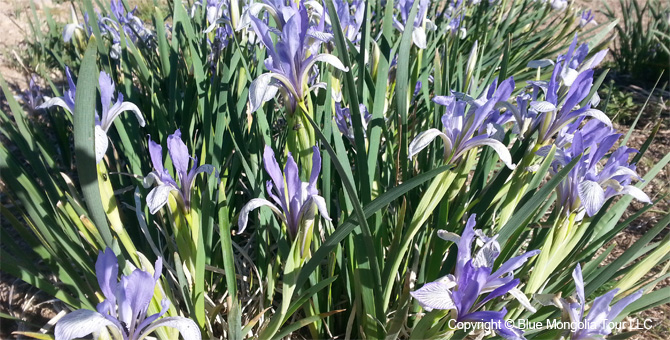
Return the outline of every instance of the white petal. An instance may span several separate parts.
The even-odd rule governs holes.
[[[478,268],[481,267],[485,267],[492,268],[496,259],[500,253],[500,247],[497,241],[488,242],[481,248],[476,252],[475,256],[472,261],[473,266]]]
[[[251,83],[249,90],[249,99],[251,107],[251,112],[255,112],[263,103],[272,99],[273,99],[277,92],[278,88],[277,86],[271,84],[272,74],[266,73],[261,75]]]
[[[408,158],[412,159],[411,158],[429,145],[435,138],[440,137],[443,139],[444,145],[444,157],[446,158],[451,152],[452,145],[451,142],[446,135],[439,130],[433,128],[422,132],[414,138],[410,144],[408,150]]]
[[[610,178],[622,175],[626,175],[640,179],[641,179],[635,171],[627,167],[623,166],[619,166],[614,173],[610,176],[608,177]]]
[[[171,190],[176,190],[175,188],[169,185],[160,185],[155,188],[148,194],[147,199],[147,205],[149,208],[151,214],[154,214],[165,205],[168,201]]]
[[[154,185],[155,184],[162,185],[163,183],[158,175],[155,171],[153,171],[143,178],[143,186],[144,188],[148,188]]]
[[[312,198],[317,207],[319,212],[321,216],[327,220],[331,220],[328,213],[326,203],[324,198],[318,195],[313,195]]]
[[[587,109],[582,115],[584,116],[591,117],[605,124],[609,127],[612,127],[612,123],[610,119],[608,118],[606,114],[599,110],[595,109]]]
[[[426,40],[426,35],[425,31],[423,27],[414,27],[413,31],[412,32],[412,38],[414,43],[417,47],[421,49],[425,49],[427,45]]]
[[[182,317],[167,317],[154,322],[142,332],[139,336],[138,340],[142,340],[143,339],[156,329],[160,327],[169,327],[178,330],[184,340],[200,340],[202,339],[199,327],[193,320]]]
[[[107,132],[114,120],[122,113],[126,111],[130,111],[135,114],[140,126],[145,126],[145,121],[143,115],[138,107],[134,104],[130,102],[124,102],[115,109],[108,112],[108,116],[107,121],[100,122],[102,127]]]
[[[65,43],[69,42],[72,38],[76,29],[81,28],[79,24],[70,23],[65,26],[63,33],[63,39]]]
[[[428,311],[434,309],[445,310],[454,309],[455,305],[451,297],[451,291],[449,290],[450,286],[448,284],[437,281],[426,284],[420,289],[410,293],[419,303],[422,307]]]
[[[563,72],[561,72],[561,77],[563,81],[566,86],[571,86],[574,81],[577,77],[579,73],[574,69],[568,68],[563,70]]]
[[[631,185],[627,185],[618,193],[621,194],[627,194],[632,196],[637,200],[641,202],[651,204],[652,202],[646,193],[645,193],[640,189],[636,187]]]
[[[599,183],[592,181],[587,180],[580,183],[578,187],[579,196],[586,211],[589,216],[593,216],[602,206],[604,204],[605,196],[604,190],[602,188]]]
[[[454,243],[457,244],[460,242],[460,235],[457,234],[452,232],[449,232],[445,230],[438,230],[437,232],[437,236],[446,241],[449,241]]]
[[[512,163],[512,159],[511,155],[505,145],[499,141],[491,138],[484,138],[486,139],[478,140],[475,144],[475,146],[481,146],[483,145],[492,147],[499,157],[502,162],[510,169],[515,169],[516,165]]]
[[[300,79],[301,79],[302,85],[306,83],[309,72],[313,66],[318,62],[325,62],[336,68],[345,72],[348,72],[349,70],[336,56],[329,54],[319,54],[317,55],[307,63],[305,67],[302,75]]]
[[[55,98],[50,98],[36,108],[42,109],[46,109],[49,108],[53,106],[57,106],[61,107],[66,111],[72,114],[69,107],[66,103],[62,98],[63,97],[53,97]]]
[[[102,314],[86,309],[80,309],[66,315],[55,325],[55,340],[70,340],[84,337],[94,332],[98,332],[105,327],[108,326],[116,327],[113,323],[105,318]]]
[[[532,305],[531,305],[529,300],[526,296],[522,291],[515,287],[510,290],[509,293],[516,298],[523,307],[529,311],[535,314],[536,310]]]
[[[530,103],[530,107],[534,110],[541,113],[544,112],[548,112],[555,111],[557,107],[553,104],[547,101],[533,101]]]
[[[284,223],[286,223],[285,217],[281,211],[273,204],[265,199],[256,198],[251,200],[246,204],[242,208],[239,214],[238,221],[238,234],[243,232],[246,228],[248,221],[248,216],[251,211],[262,206],[267,206],[281,218]]]
[[[100,162],[103,159],[108,147],[108,140],[106,132],[97,124],[95,127],[95,150],[96,164]]]
[[[527,67],[530,68],[541,68],[549,66],[554,65],[554,61],[549,59],[543,59],[539,60],[535,60],[528,62]]]
[[[597,92],[594,92],[594,93],[589,103],[594,107],[597,107],[599,104],[601,100],[601,99]]]

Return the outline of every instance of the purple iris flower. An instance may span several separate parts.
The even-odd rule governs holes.
[[[354,129],[353,129],[351,113],[349,108],[342,107],[341,102],[336,102],[335,109],[335,119],[337,126],[341,133],[351,141],[354,141]],[[364,136],[366,135],[367,127],[372,116],[368,111],[364,104],[359,104],[359,110],[361,115],[361,119],[363,124]]]
[[[309,26],[308,12],[305,6],[301,3],[296,13],[291,16],[283,27],[280,34],[269,27],[262,21],[254,16],[250,17],[253,28],[267,49],[268,57],[265,61],[265,66],[270,72],[261,75],[250,84],[249,97],[251,105],[251,111],[255,112],[263,103],[273,98],[278,91],[284,96],[290,112],[295,112],[298,103],[302,101],[309,90],[308,83],[310,71],[317,62],[325,62],[343,71],[349,71],[338,58],[330,54],[316,54],[314,47],[318,47],[322,41],[308,36]],[[275,45],[270,33],[278,34],[278,40]]]
[[[411,158],[431,143],[435,138],[440,137],[444,143],[444,162],[456,163],[468,150],[482,146],[489,146],[493,148],[507,167],[512,169],[516,166],[512,162],[511,156],[504,144],[494,138],[485,131],[485,122],[497,106],[508,99],[514,88],[514,81],[511,77],[501,83],[496,91],[495,82],[489,89],[490,97],[486,97],[475,100],[471,99],[459,100],[456,95],[446,96],[437,96],[433,98],[434,102],[440,105],[446,106],[446,111],[441,120],[444,127],[443,131],[433,128],[420,133],[409,145],[409,157]],[[466,106],[470,103],[470,107],[466,112]]]
[[[596,298],[585,317],[585,310],[586,304],[583,278],[581,268],[578,262],[573,272],[572,276],[575,282],[577,298],[579,302],[571,302],[562,298],[559,301],[562,308],[567,314],[570,320],[571,326],[577,326],[570,330],[570,340],[576,340],[599,339],[604,338],[611,333],[610,323],[622,312],[624,308],[641,297],[644,293],[641,289],[630,295],[621,299],[610,307],[612,301],[619,289],[614,289],[603,295]]]
[[[187,146],[181,139],[181,133],[178,128],[174,133],[167,138],[167,148],[179,180],[179,185],[163,166],[162,146],[149,138],[149,150],[152,163],[155,170],[146,176],[143,184],[146,189],[155,183],[158,185],[147,195],[147,203],[151,214],[154,214],[168,202],[169,196],[172,191],[177,191],[187,210],[190,209],[191,193],[196,178],[198,174],[203,173],[211,174],[214,170],[213,166],[208,164],[198,165],[198,158],[190,156]]]
[[[99,25],[102,32],[110,34],[113,44],[109,55],[116,60],[120,57],[120,43],[121,31],[134,43],[140,41],[146,45],[151,46],[154,35],[135,14],[137,7],[130,12],[126,12],[122,0],[111,0],[110,4],[111,14],[112,18],[99,16]]]
[[[96,163],[99,163],[103,158],[108,148],[108,140],[107,133],[113,122],[120,114],[126,111],[130,111],[134,113],[140,125],[144,127],[145,123],[142,113],[139,108],[133,103],[123,101],[124,98],[122,93],[118,93],[116,101],[113,100],[116,92],[114,82],[106,72],[101,71],[99,77],[100,96],[102,107],[102,113],[101,117],[96,111],[95,124],[95,141]],[[72,114],[74,111],[76,90],[76,86],[71,76],[70,69],[66,66],[66,75],[69,88],[65,92],[63,97],[50,98],[37,108],[48,108],[54,106],[59,106]]]
[[[392,25],[402,33],[409,24],[412,28],[412,42],[419,48],[424,50],[427,46],[426,29],[431,30],[437,30],[435,24],[430,20],[426,18],[427,11],[430,4],[430,0],[419,0],[418,10],[413,23],[408,23],[407,21],[415,0],[397,0],[395,6],[397,8],[400,15],[400,20],[394,17]]]
[[[37,84],[36,80],[38,79],[36,75],[32,75],[30,79],[29,86],[27,90],[20,95],[15,97],[19,99],[27,106],[32,110],[36,110],[40,107],[39,103],[44,101],[45,97],[42,93],[42,88]]]
[[[410,293],[423,308],[429,311],[434,309],[443,310],[455,310],[457,322],[491,322],[499,335],[507,339],[523,339],[523,332],[519,329],[507,326],[504,319],[506,312],[505,307],[500,311],[477,311],[485,304],[493,299],[509,293],[517,299],[523,306],[531,311],[535,311],[525,295],[517,287],[521,280],[513,278],[513,271],[521,267],[529,258],[538,254],[539,250],[530,251],[509,260],[501,265],[497,270],[493,271],[493,265],[500,253],[500,245],[497,241],[497,235],[490,238],[483,234],[482,230],[473,230],[476,223],[474,213],[469,218],[461,236],[441,230],[437,234],[442,239],[456,243],[458,247],[457,261],[454,273],[433,282],[425,284],[422,288]],[[473,243],[481,245],[472,257]],[[479,296],[488,293],[484,298],[477,302]]]
[[[592,23],[597,26],[597,22],[594,19],[594,15],[593,15],[591,10],[590,9],[587,11],[585,10],[581,13],[579,26],[583,28],[584,27],[590,23]]]
[[[616,133],[609,127],[597,121],[593,120],[588,122],[571,136],[562,136],[561,141],[568,146],[557,151],[552,171],[557,172],[559,168],[566,165],[576,157],[584,155],[557,188],[558,201],[567,214],[577,213],[580,220],[585,212],[589,216],[595,215],[603,205],[606,200],[614,196],[627,194],[644,203],[651,203],[649,197],[640,189],[629,184],[633,178],[641,180],[635,171],[635,164],[629,164],[629,155],[638,151],[622,146],[618,148],[607,157],[607,154],[617,141],[621,135]],[[602,165],[604,158],[607,158],[606,163]]]
[[[185,340],[200,340],[201,336],[199,328],[195,322],[183,317],[167,317],[160,319],[168,310],[170,302],[164,298],[161,302],[161,312],[147,317],[148,307],[154,295],[154,290],[161,275],[162,267],[162,259],[158,257],[152,274],[148,271],[134,269],[130,275],[122,276],[120,282],[117,281],[118,271],[118,264],[116,256],[111,249],[107,248],[104,252],[100,251],[95,267],[99,285],[105,300],[97,305],[97,312],[85,309],[77,310],[64,316],[55,326],[55,340],[68,340],[82,338],[92,334],[98,334],[105,329],[109,330],[115,339],[132,340],[142,339],[160,327],[170,327],[179,331]]]
[[[313,223],[317,210],[325,219],[330,220],[324,198],[318,194],[316,183],[319,175],[321,164],[321,157],[317,147],[313,146],[312,167],[309,183],[301,182],[299,175],[298,166],[289,151],[283,173],[275,158],[274,152],[271,147],[266,145],[263,156],[264,166],[271,180],[266,182],[267,193],[275,203],[259,198],[252,199],[241,209],[238,220],[239,234],[245,230],[248,222],[248,216],[251,211],[262,206],[268,206],[287,227],[291,239],[295,238],[305,225]]]
[[[334,0],[333,4],[337,13],[341,26],[343,32],[346,38],[354,44],[358,43],[361,37],[361,32],[360,30],[364,19],[365,1],[359,0],[355,0],[350,3],[346,0]],[[324,19],[328,22],[329,18],[326,16]]]

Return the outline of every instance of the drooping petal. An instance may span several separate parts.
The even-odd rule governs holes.
[[[646,193],[645,193],[640,189],[634,186],[630,185],[625,185],[622,190],[617,193],[617,194],[622,195],[630,195],[637,200],[644,203],[651,204],[652,202],[651,200]]]
[[[422,307],[428,311],[433,309],[444,310],[455,309],[456,307],[452,299],[451,294],[450,285],[437,281],[428,283],[419,289],[410,293],[419,303]]]
[[[107,300],[111,300],[112,304],[115,300],[115,292],[118,280],[118,262],[116,256],[108,246],[104,252],[100,251],[95,265],[97,278],[100,289]]]
[[[263,103],[268,101],[274,98],[279,88],[275,85],[271,84],[273,78],[271,73],[266,73],[261,75],[252,82],[249,88],[249,99],[252,113],[258,110]]]
[[[254,198],[244,205],[239,214],[238,221],[238,234],[243,232],[246,228],[248,221],[248,216],[251,211],[262,206],[266,206],[270,208],[282,221],[282,222],[287,223],[286,217],[285,217],[283,212],[277,208],[274,204],[264,199]]]
[[[438,137],[442,138],[444,145],[444,157],[446,160],[451,152],[452,144],[446,134],[436,129],[432,128],[422,132],[413,139],[409,146],[408,151],[408,158],[412,159],[411,158],[429,145],[434,139]]]
[[[318,54],[312,58],[308,59],[307,63],[302,67],[303,73],[300,79],[303,85],[307,82],[307,78],[309,71],[315,63],[320,62],[324,62],[344,72],[348,72],[349,68],[344,65],[336,56],[329,54]]]
[[[536,313],[536,309],[531,305],[529,300],[527,296],[519,289],[516,287],[508,291],[508,293],[514,297],[523,307],[532,313]]]
[[[316,195],[312,195],[311,197],[316,205],[320,215],[327,220],[331,221],[331,219],[329,215],[327,210],[327,206],[325,200],[322,196]]]
[[[534,110],[540,113],[547,112],[555,111],[556,110],[556,106],[550,102],[546,101],[533,101],[530,103],[530,107]]]
[[[145,126],[145,121],[143,115],[138,107],[134,104],[130,102],[123,102],[115,104],[109,111],[108,114],[107,119],[103,119],[101,123],[102,128],[107,132],[114,120],[123,112],[130,111],[135,114],[140,126]]]
[[[608,116],[601,111],[596,109],[587,109],[582,115],[596,119],[611,128],[612,128],[612,123]]]
[[[56,323],[55,330],[55,340],[67,340],[83,338],[108,326],[114,327],[120,332],[116,325],[99,313],[85,309],[80,309],[66,315]]]
[[[69,106],[66,102],[62,97],[53,97],[55,98],[50,98],[47,100],[42,104],[37,107],[39,109],[47,109],[53,106],[58,106],[62,108],[71,114],[73,113],[74,108]]]
[[[414,27],[414,28],[412,32],[412,40],[417,47],[421,49],[426,49],[427,45],[427,42],[426,33],[423,27]]]
[[[169,327],[178,330],[184,340],[200,340],[202,339],[199,327],[195,322],[190,319],[182,317],[167,317],[157,321],[150,325],[139,335],[138,340],[142,340],[152,332],[160,327]]]
[[[458,153],[453,158],[457,158],[464,154],[468,150],[476,147],[483,146],[488,146],[492,147],[499,157],[502,162],[510,169],[515,169],[516,165],[512,163],[512,158],[510,153],[506,146],[499,141],[495,139],[491,138],[487,138],[486,135],[479,135],[465,142],[459,149]]]
[[[108,148],[109,141],[106,133],[99,125],[95,125],[94,131],[95,135],[94,139],[95,149],[96,164],[100,162],[103,158]]]
[[[591,216],[595,215],[604,203],[605,199],[605,193],[599,183],[592,181],[586,180],[578,184],[579,197],[588,215]]]
[[[147,205],[149,209],[151,214],[154,214],[164,206],[168,201],[171,190],[176,190],[178,189],[168,184],[163,184],[158,186],[151,190],[147,197]]]
[[[516,287],[520,283],[520,279],[514,279],[503,285],[496,288],[491,292],[483,299],[476,304],[472,309],[477,310],[487,302],[495,298],[502,296],[507,293],[512,289]]]

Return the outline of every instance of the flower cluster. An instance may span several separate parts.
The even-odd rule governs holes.
[[[197,340],[201,339],[200,331],[196,323],[189,319],[181,317],[167,317],[161,318],[168,310],[170,303],[168,299],[162,299],[160,312],[152,315],[147,315],[149,305],[154,296],[154,291],[160,278],[162,269],[162,258],[158,258],[152,272],[134,269],[131,274],[122,276],[120,281],[117,281],[119,267],[116,256],[111,249],[107,248],[104,252],[100,251],[95,267],[99,286],[105,299],[97,305],[97,311],[81,309],[68,314],[57,323],[55,329],[55,340],[68,340],[81,338],[92,334],[98,334],[107,327],[117,339],[130,340],[138,340],[143,339],[159,327],[170,327],[179,331],[185,340]]]
[[[134,113],[141,127],[145,125],[145,120],[139,108],[133,103],[124,101],[123,93],[119,93],[115,96],[115,86],[114,82],[106,72],[101,71],[99,77],[100,96],[102,107],[102,113],[100,116],[96,111],[95,124],[95,152],[96,162],[99,163],[103,158],[108,148],[108,140],[107,133],[115,119],[122,113],[126,111],[130,111]],[[65,92],[63,97],[50,98],[37,108],[49,108],[55,106],[59,106],[72,114],[74,113],[75,105],[76,86],[74,82],[69,68],[66,66],[66,76],[69,87]],[[116,101],[113,100],[116,96]]]
[[[509,327],[504,318],[508,311],[504,307],[499,311],[486,311],[480,310],[486,303],[507,293],[513,295],[527,309],[535,311],[523,293],[516,287],[520,284],[520,280],[513,277],[513,271],[519,268],[530,258],[538,254],[539,250],[530,251],[509,260],[499,266],[497,270],[493,271],[494,263],[500,254],[500,244],[496,241],[497,235],[489,238],[480,230],[474,230],[476,215],[471,215],[461,236],[443,231],[438,231],[438,237],[455,243],[459,246],[456,265],[453,275],[448,275],[434,282],[428,283],[410,294],[427,310],[437,309],[455,311],[455,319],[459,322],[485,322],[498,326],[495,330],[499,335],[507,339],[523,339],[523,333],[520,329]],[[472,255],[474,241],[481,247]],[[487,294],[482,300],[477,301],[482,294]]]

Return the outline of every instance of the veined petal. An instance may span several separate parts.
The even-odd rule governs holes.
[[[73,113],[73,108],[70,108],[67,104],[63,99],[63,97],[53,97],[55,98],[50,98],[47,100],[42,104],[37,107],[39,109],[47,109],[53,106],[58,106],[63,108],[63,109],[71,114]]]
[[[426,33],[423,27],[414,27],[413,31],[412,32],[412,40],[417,47],[421,49],[426,49],[427,45],[426,39],[427,41]]]
[[[530,107],[534,110],[541,113],[554,111],[556,110],[556,106],[550,102],[546,101],[533,101],[530,103]]]
[[[95,125],[94,131],[95,135],[94,143],[95,149],[96,164],[100,162],[103,159],[109,144],[106,132],[98,125]]]
[[[249,99],[251,107],[251,112],[257,111],[263,103],[270,100],[274,98],[278,90],[277,86],[271,84],[272,78],[272,73],[266,73],[261,75],[252,82],[249,89]]]
[[[275,205],[268,201],[260,198],[256,198],[251,200],[246,204],[244,205],[239,214],[238,223],[238,233],[242,233],[246,228],[248,221],[248,216],[251,211],[262,206],[266,206],[270,208],[282,221],[282,222],[287,223],[286,217],[284,215]]]
[[[432,128],[422,132],[418,135],[412,141],[409,146],[408,153],[408,158],[412,159],[411,158],[425,148],[437,137],[441,137],[444,143],[444,155],[445,161],[451,152],[452,146],[451,142],[448,138],[446,134],[437,129]]]
[[[68,340],[81,338],[98,331],[108,326],[112,326],[121,332],[116,325],[99,313],[85,309],[80,309],[66,315],[59,321],[57,323],[55,327],[55,340]]]
[[[505,145],[499,141],[492,138],[479,138],[475,137],[475,138],[465,142],[458,152],[459,153],[453,157],[458,158],[468,150],[475,147],[484,146],[488,146],[492,147],[499,157],[502,162],[510,169],[515,169],[516,165],[512,163],[512,159],[511,155]]]
[[[422,307],[428,311],[433,309],[444,310],[455,309],[456,307],[451,296],[450,285],[442,282],[437,281],[428,283],[419,289],[410,293],[419,303]]]
[[[177,190],[176,188],[170,185],[163,184],[158,186],[151,190],[147,197],[147,205],[150,210],[150,214],[154,214],[164,206],[168,201],[171,190]]]
[[[589,216],[595,215],[604,203],[605,199],[605,194],[602,188],[599,183],[592,181],[587,180],[580,183],[578,187],[579,196],[586,211]]]
[[[182,317],[166,317],[155,322],[147,327],[139,336],[137,340],[142,340],[152,332],[160,327],[168,327],[173,328],[179,331],[184,340],[202,340],[201,334],[199,328],[195,322],[190,319]]]
[[[611,128],[612,127],[612,123],[610,119],[602,111],[595,109],[588,109],[583,113],[580,115],[594,118]]]
[[[624,186],[622,190],[618,192],[618,194],[623,195],[630,195],[637,200],[644,203],[651,204],[652,202],[646,193],[645,193],[640,189],[636,187],[631,185],[626,185],[628,186]]]

